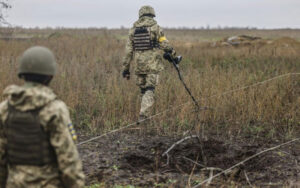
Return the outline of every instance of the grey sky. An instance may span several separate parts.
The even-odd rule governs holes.
[[[139,8],[143,5],[150,5],[154,7],[157,14],[156,19],[162,27],[200,27],[209,25],[212,27],[223,26],[228,26],[268,28],[300,28],[300,0],[11,0],[13,7],[8,13],[8,21],[14,25],[28,27],[48,27],[46,26],[55,27],[59,26],[68,27],[100,27],[117,28],[121,26],[129,27],[137,18]]]

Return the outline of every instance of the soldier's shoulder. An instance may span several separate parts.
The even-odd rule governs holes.
[[[5,100],[1,102],[0,105],[0,115],[4,112],[2,111],[6,111],[8,108],[8,100]]]
[[[4,113],[2,112],[5,111],[8,109],[8,101],[7,97],[9,94],[10,93],[15,90],[16,90],[17,86],[15,85],[10,85],[6,87],[3,92],[3,96],[5,99],[4,101],[0,102],[0,115]]]
[[[47,105],[45,106],[43,110],[49,111],[52,112],[60,112],[68,110],[68,109],[67,105],[63,101],[59,99],[56,99],[52,101]]]
[[[20,89],[21,91],[20,86],[14,85],[10,85],[6,87],[3,92],[3,96],[6,98],[7,97],[11,94],[17,92],[15,91],[20,91]]]
[[[161,28],[157,23],[155,25],[154,23],[151,27],[151,30],[159,32],[161,29]]]
[[[45,124],[46,124],[50,121],[56,118],[63,116],[69,116],[69,111],[67,106],[62,100],[56,99],[47,104],[39,113],[41,121]]]
[[[7,116],[8,112],[8,102],[9,101],[5,100],[1,102],[0,105],[0,121],[4,122]]]
[[[9,94],[16,90],[17,90],[18,86],[16,85],[10,85],[6,87],[3,92],[3,97],[6,98],[4,101],[0,102],[0,120],[3,121],[6,119],[8,112],[8,100],[7,98]]]
[[[129,29],[129,35],[133,35],[136,28],[137,27],[133,27]]]

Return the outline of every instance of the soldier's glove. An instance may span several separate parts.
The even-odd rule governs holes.
[[[163,56],[163,58],[171,63],[172,63],[173,59],[172,61],[172,57],[170,53],[166,52],[165,52]]]
[[[122,73],[123,78],[126,78],[128,81],[130,78],[130,74],[129,70],[124,70]]]
[[[170,62],[170,63],[174,63],[178,65],[182,59],[182,56],[178,56],[174,57],[171,53],[167,52],[165,52],[163,56],[163,58]]]

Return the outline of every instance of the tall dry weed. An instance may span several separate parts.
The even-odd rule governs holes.
[[[212,40],[213,34],[203,34],[204,31],[192,31],[168,30],[170,37],[175,48],[184,58],[180,66],[184,79],[201,105],[209,107],[210,110],[200,112],[201,126],[205,126],[206,131],[212,130],[221,133],[225,131],[249,132],[257,134],[286,134],[290,135],[298,134],[300,119],[300,76],[288,77],[273,81],[266,84],[223,95],[224,92],[265,80],[272,77],[291,72],[300,72],[300,44],[296,40],[288,39],[273,40],[271,44],[259,44],[237,48],[233,47],[213,47],[198,36],[207,36],[207,41]],[[73,120],[77,127],[95,133],[102,132],[122,126],[137,119],[139,108],[139,92],[134,79],[127,81],[121,78],[121,64],[125,46],[126,30],[91,30],[20,30],[19,33],[35,35],[32,39],[21,41],[0,41],[0,92],[9,84],[16,83],[21,84],[16,75],[18,60],[21,53],[27,48],[34,45],[41,45],[49,47],[55,53],[59,66],[59,72],[51,85],[60,98],[66,102],[71,110]],[[153,124],[161,134],[179,134],[191,128],[196,123],[193,104],[177,77],[177,74],[170,64],[164,61],[165,71],[161,73],[161,81],[156,91],[156,103],[153,110],[153,114],[174,108],[153,119]],[[229,34],[229,32],[215,31],[216,38]],[[264,31],[263,35],[268,36],[268,31]],[[273,38],[275,32],[269,31]],[[178,106],[187,103],[186,105]]]

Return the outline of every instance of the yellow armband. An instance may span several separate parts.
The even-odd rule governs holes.
[[[77,139],[77,135],[75,130],[71,122],[70,124],[69,122],[68,127],[70,132],[73,140],[76,141]]]
[[[166,40],[167,40],[165,36],[163,36],[159,38],[159,41],[160,43]]]

